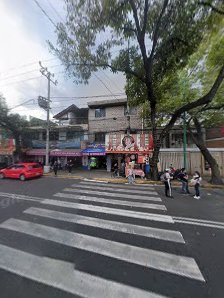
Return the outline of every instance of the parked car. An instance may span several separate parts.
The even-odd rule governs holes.
[[[41,177],[43,174],[43,169],[40,164],[36,163],[17,163],[6,168],[0,170],[0,179],[7,178],[12,178],[19,179],[22,181],[26,180],[27,179],[37,177]]]

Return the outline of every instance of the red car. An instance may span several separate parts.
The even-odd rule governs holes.
[[[43,175],[43,169],[40,164],[36,163],[17,163],[6,168],[0,170],[0,179],[7,178],[12,178],[19,179],[22,181],[26,180],[27,179],[35,177],[39,177]]]

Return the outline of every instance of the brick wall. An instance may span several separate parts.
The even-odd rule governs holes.
[[[104,132],[117,131],[126,130],[128,126],[128,122],[127,117],[124,113],[125,111],[125,107],[123,106],[115,106],[113,107],[106,107],[106,116],[104,117],[99,118],[95,118],[95,108],[89,108],[89,131],[90,133],[95,132]],[[141,129],[142,121],[138,115],[131,115],[130,118],[130,125],[131,129]],[[115,119],[112,118],[117,118]]]

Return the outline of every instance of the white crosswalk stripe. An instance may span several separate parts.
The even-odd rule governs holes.
[[[174,222],[173,218],[166,214],[160,214],[167,210],[154,188],[150,187],[148,191],[145,187],[138,190],[138,186],[117,186],[101,184],[94,187],[96,183],[83,181],[79,185],[75,185],[55,194],[53,198],[48,199],[21,195],[5,194],[7,198],[17,198],[34,202],[36,207],[31,207],[23,211],[26,220],[10,218],[0,224],[0,233],[6,230],[8,234],[14,232],[25,237],[29,236],[49,242],[53,245],[60,244],[70,249],[74,248],[89,254],[96,254],[106,259],[110,258],[111,262],[119,261],[129,266],[141,267],[148,270],[154,269],[167,275],[171,274],[200,282],[206,282],[194,258],[181,254],[173,253],[170,249],[166,252],[151,247],[151,240],[156,239],[155,243],[174,244],[180,248],[185,244],[182,234],[178,231],[172,229]],[[134,287],[128,281],[128,284],[104,278],[104,271],[99,277],[82,271],[82,267],[77,270],[76,264],[51,258],[42,257],[14,248],[6,246],[4,241],[4,245],[0,244],[0,268],[18,275],[66,292],[88,298],[115,298],[119,297],[132,298],[168,298],[158,293],[153,292]],[[137,238],[150,244],[150,248],[140,247]],[[77,230],[67,230],[66,223],[77,224]],[[115,233],[119,240],[109,240],[105,234]],[[91,236],[85,227],[91,227]],[[123,234],[129,241],[119,238]],[[107,207],[98,205],[98,203],[106,203]],[[136,220],[145,220],[144,225],[140,223]],[[60,224],[59,228],[51,225],[55,223]],[[153,222],[156,227],[150,226]],[[29,264],[35,264],[34,268]],[[1,192],[0,197],[5,195]],[[143,208],[140,212],[138,208]]]
[[[149,200],[160,201],[162,200],[158,197],[152,197],[148,196],[151,194],[156,195],[158,195],[158,193],[154,191],[153,191],[146,196],[147,195],[143,195],[137,194],[139,195],[127,194],[119,193],[119,194],[112,192],[109,193],[105,191],[102,191],[88,190],[77,188],[79,189],[70,188],[66,188],[63,190],[68,190],[68,191],[77,193],[86,194],[99,195],[103,196],[116,197],[132,199],[142,199]]]
[[[96,182],[90,181],[80,181],[79,185],[92,185],[97,187],[99,186],[115,188],[120,187],[118,188],[123,187],[121,188],[127,189],[148,190],[154,189],[154,187],[153,185],[145,184],[138,184],[126,185],[124,186],[123,184],[107,183],[107,184],[102,182],[94,181]]]
[[[24,211],[24,213],[32,215],[44,217],[49,218],[56,220],[69,222],[78,224],[83,225],[105,229],[136,235],[152,238],[175,242],[180,243],[185,243],[185,242],[180,232],[171,230],[140,226],[121,222],[106,220],[98,218],[94,218],[75,214],[67,213],[46,209],[32,207]]]
[[[117,192],[128,193],[141,195],[144,194],[146,195],[155,194],[155,191],[153,191],[153,188],[147,189],[149,190],[136,189],[131,189],[116,187],[116,188],[113,186],[108,186],[90,185],[82,185],[82,189],[90,189],[92,190],[96,188],[101,191],[108,191]],[[79,188],[80,190],[80,185],[74,184],[71,186],[74,188]]]
[[[167,210],[165,206],[163,205],[158,204],[154,204],[139,202],[132,202],[125,200],[112,200],[108,198],[107,199],[103,198],[87,196],[76,195],[72,194],[64,193],[57,193],[53,196],[64,198],[67,198],[82,201],[89,201],[101,203],[106,203],[112,205],[121,205],[125,206],[136,207],[152,209],[161,210],[166,211]],[[64,189],[64,191],[69,191],[68,187],[67,189]]]
[[[160,214],[148,213],[137,211],[118,209],[106,207],[91,205],[86,205],[77,203],[62,201],[49,199],[45,199],[40,203],[49,205],[62,207],[76,209],[88,211],[98,212],[102,213],[115,215],[127,217],[134,218],[149,220],[154,221],[158,221],[170,223],[174,223],[174,222],[171,216],[165,215]]]
[[[2,228],[23,233],[43,239],[54,242],[100,254],[106,256],[115,258],[120,260],[155,269],[175,274],[202,281],[205,281],[194,259],[193,258],[181,256],[163,252],[133,246],[108,240],[64,230],[30,222],[14,219],[10,219],[0,224],[0,228]]]
[[[85,273],[75,270],[72,263],[64,262],[37,256],[2,245],[0,245],[0,268],[29,279],[45,284],[72,294],[79,295],[83,297],[96,298],[104,297],[113,298],[117,297],[136,298],[165,298],[165,296],[160,295],[150,292],[134,288],[134,287],[124,285]]]

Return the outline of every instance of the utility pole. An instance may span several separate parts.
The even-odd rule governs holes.
[[[46,152],[45,161],[44,172],[47,173],[50,171],[49,160],[49,131],[50,125],[49,121],[50,105],[51,100],[50,99],[50,85],[51,81],[54,85],[57,85],[57,80],[53,81],[52,79],[54,76],[54,74],[49,71],[48,71],[47,67],[43,67],[40,61],[39,62],[41,68],[40,69],[41,74],[45,76],[48,80],[48,94],[47,99],[40,96],[39,95],[38,102],[40,107],[44,108],[47,112],[47,118],[46,137]]]
[[[187,155],[186,148],[187,142],[186,127],[186,112],[184,112],[183,117],[183,147],[184,163],[184,167],[187,171]]]
[[[127,134],[130,135],[130,112],[129,103],[128,92],[127,95],[127,119],[128,125],[127,130]],[[130,67],[130,59],[129,54],[130,42],[128,37],[128,70]],[[129,93],[129,79],[127,76],[127,90]]]

